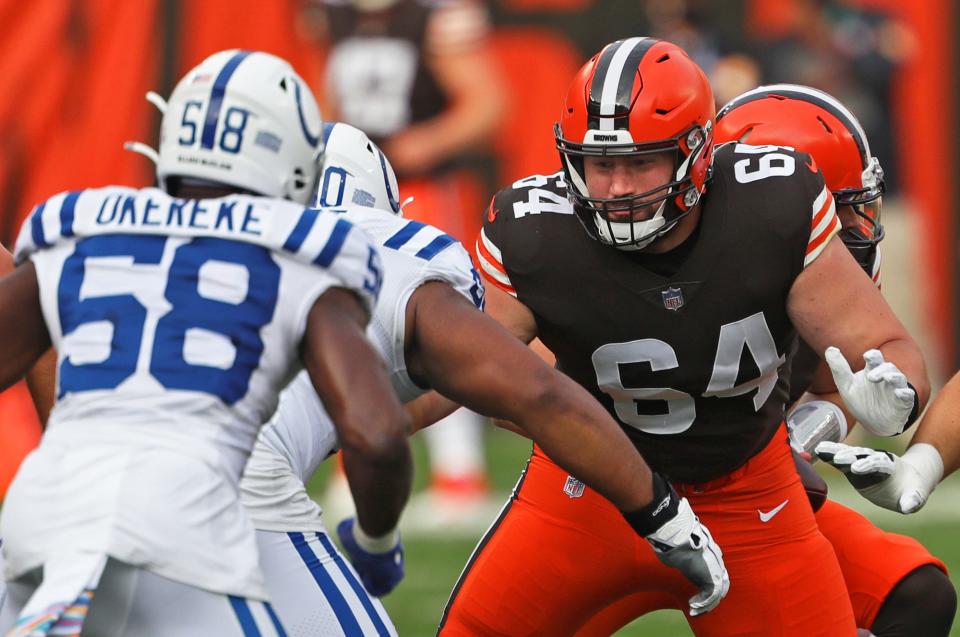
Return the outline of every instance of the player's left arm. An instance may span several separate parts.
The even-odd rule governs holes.
[[[918,346],[897,318],[874,284],[863,272],[838,238],[832,237],[822,251],[795,279],[787,297],[787,312],[802,337],[818,352],[824,352],[833,376],[832,383],[817,377],[809,390],[815,394],[828,394],[838,391],[854,416],[871,432],[886,436],[898,434],[911,424],[926,403],[929,395],[929,383],[923,358]],[[859,370],[861,357],[866,363],[866,368],[854,373],[846,361],[852,361]]]
[[[7,388],[24,377],[41,356],[51,347],[51,341],[41,309],[36,271],[32,262],[28,261],[6,276],[0,278],[0,351],[4,352],[0,360],[0,391]]]

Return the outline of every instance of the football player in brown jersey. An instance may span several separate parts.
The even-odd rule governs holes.
[[[855,635],[855,618],[836,556],[817,526],[787,446],[782,414],[788,395],[787,356],[798,332],[816,351],[830,350],[845,402],[871,430],[894,432],[909,426],[929,392],[920,350],[836,236],[840,229],[833,198],[810,155],[778,147],[729,144],[714,150],[714,98],[704,73],[679,47],[649,38],[630,38],[609,44],[580,70],[570,89],[556,131],[563,172],[520,180],[493,199],[477,246],[482,266],[491,284],[487,309],[523,341],[539,337],[556,357],[558,367],[586,388],[616,416],[649,463],[668,474],[720,539],[731,578],[730,594],[712,613],[688,619],[696,635]],[[631,539],[609,504],[561,470],[537,447],[509,505],[481,543],[458,582],[441,623],[440,635],[569,635],[609,603],[639,590],[657,592],[661,608],[680,608],[690,589],[658,565],[651,552]],[[840,365],[867,353],[868,369],[855,372]],[[811,389],[818,394],[836,392],[831,379],[817,379]]]
[[[833,96],[809,87],[785,84],[759,87],[732,99],[717,115],[716,142],[787,146],[810,154],[822,172],[835,201],[842,228],[838,236],[870,278],[879,285],[881,260],[878,245],[885,234],[879,216],[884,189],[883,172],[877,159],[872,156],[867,138],[856,117]],[[914,539],[881,530],[856,511],[821,497],[811,499],[818,527],[833,546],[850,596],[858,628],[877,637],[948,636],[956,608],[956,594],[943,563]],[[586,623],[577,633],[577,637],[600,637],[612,634],[635,617],[658,607],[657,594],[637,593],[619,600]],[[795,403],[810,385],[815,374],[830,376],[826,365],[811,348],[801,341],[791,361],[790,403]],[[829,409],[817,400],[804,403],[811,409]],[[809,471],[801,471],[801,479],[821,480]],[[825,483],[814,492],[825,492]]]

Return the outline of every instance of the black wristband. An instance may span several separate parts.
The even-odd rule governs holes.
[[[909,389],[913,390],[914,394],[914,401],[912,409],[901,431],[901,433],[910,428],[916,421],[919,415],[919,395],[914,386],[908,382],[907,384]]]
[[[644,507],[630,512],[622,512],[623,516],[634,530],[640,535],[645,537],[659,529],[666,521],[676,516],[678,510],[680,499],[677,493],[669,482],[659,473],[654,472],[652,476],[653,480],[653,497],[650,503]]]

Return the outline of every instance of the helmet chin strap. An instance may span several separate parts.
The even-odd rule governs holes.
[[[663,234],[667,230],[673,227],[673,222],[668,227],[664,214],[666,199],[660,203],[655,213],[650,219],[633,222],[609,222],[602,218],[599,214],[595,214],[595,220],[599,237],[605,242],[619,249],[627,251],[641,250],[647,247]],[[647,237],[641,241],[635,241],[634,237]]]

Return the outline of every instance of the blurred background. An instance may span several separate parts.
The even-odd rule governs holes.
[[[824,89],[839,98],[858,116],[887,175],[883,292],[924,349],[936,388],[957,369],[957,227],[958,103],[957,0],[723,0],[178,0],[33,0],[0,0],[0,243],[11,250],[20,225],[35,203],[63,190],[114,184],[151,186],[154,168],[145,158],[122,150],[123,141],[155,142],[161,116],[143,97],[149,89],[167,96],[178,78],[210,53],[227,48],[258,48],[288,58],[315,90],[327,119],[342,119],[365,129],[391,158],[401,179],[401,198],[415,196],[405,215],[437,224],[472,247],[486,203],[497,189],[532,173],[550,174],[559,168],[551,128],[575,69],[607,42],[627,36],[652,35],[682,45],[710,75],[719,104],[760,83],[797,82]],[[476,540],[495,515],[527,458],[529,443],[461,413],[418,447],[420,497],[407,511],[408,579],[385,601],[402,635],[431,635],[449,591]],[[956,480],[948,480],[919,515],[907,518],[880,513],[833,479],[831,492],[888,528],[917,536],[955,569],[960,569],[960,550],[953,538],[960,525]],[[23,387],[0,394],[0,498],[24,453],[36,444],[40,429]],[[689,635],[679,614],[664,612],[630,626],[621,635]],[[335,473],[326,468],[310,487],[336,509]]]

